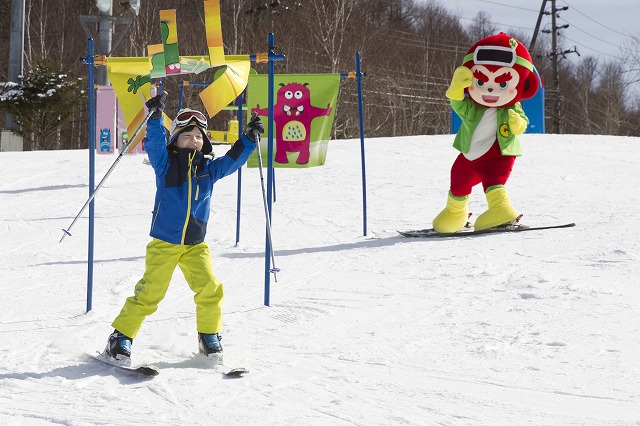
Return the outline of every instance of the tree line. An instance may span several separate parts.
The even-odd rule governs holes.
[[[419,2],[411,0],[260,0],[220,0],[225,54],[240,54],[267,52],[267,33],[275,34],[275,51],[285,55],[286,59],[275,64],[276,73],[346,73],[355,70],[355,52],[361,52],[362,59],[365,125],[367,137],[449,133],[451,108],[444,94],[454,71],[471,45],[478,39],[502,30],[491,23],[491,17],[481,11],[470,25],[462,25],[459,17],[439,1]],[[640,136],[640,101],[632,89],[640,73],[640,38],[630,36],[625,59],[609,61],[594,57],[558,61],[559,93],[546,89],[546,128],[554,119],[560,122],[559,133],[626,135]],[[86,55],[88,37],[80,24],[80,15],[98,15],[94,0],[26,0],[24,59],[25,73],[45,63],[73,79],[86,78],[87,70],[80,58]],[[176,8],[180,55],[197,55],[207,52],[203,9],[201,0],[142,0],[140,12],[118,46],[112,51],[112,56],[145,56],[147,45],[160,43],[159,10]],[[69,149],[86,148],[87,132],[87,102],[79,96],[77,102],[66,109],[72,112],[61,127],[45,136],[29,132],[25,134],[25,149]],[[356,83],[354,79],[342,79],[337,109],[334,138],[352,138],[358,136],[358,117]],[[532,54],[535,65],[545,82],[551,82],[550,36],[541,33]],[[0,40],[0,64],[8,64],[11,1],[2,1],[0,5],[0,28],[6,28]],[[198,75],[164,78],[164,87],[170,94],[167,113],[176,113],[179,79],[211,80],[215,69]],[[132,14],[126,1],[114,0],[114,17]],[[197,89],[186,90],[187,105],[197,105]],[[528,46],[532,35],[505,31]],[[212,122],[213,128],[222,128],[228,117],[217,117]],[[0,81],[7,81],[8,65],[0,68]],[[559,117],[550,105],[558,96],[560,102]],[[258,73],[267,73],[267,64],[253,64]],[[115,26],[114,41],[124,30],[124,26]],[[0,112],[0,124],[4,127],[4,116]],[[97,27],[88,27],[97,35]]]

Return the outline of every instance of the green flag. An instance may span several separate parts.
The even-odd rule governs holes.
[[[340,80],[340,74],[305,74],[283,75],[274,75],[275,86],[274,113],[274,167],[301,168],[320,166],[325,163],[327,147],[333,122]],[[268,117],[268,94],[267,75],[250,75],[247,93],[248,112],[257,112],[265,125],[265,132],[261,141],[261,148],[263,164],[267,164],[267,138],[269,122]],[[258,167],[256,154],[252,154],[247,163],[248,167]]]

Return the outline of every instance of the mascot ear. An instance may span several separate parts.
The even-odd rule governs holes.
[[[534,72],[530,72],[525,81],[522,93],[521,94],[521,99],[529,99],[533,97],[537,92],[539,88],[540,84],[538,75]]]

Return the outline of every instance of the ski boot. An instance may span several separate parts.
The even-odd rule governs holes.
[[[473,230],[478,231],[506,224],[512,222],[518,218],[518,214],[512,206],[506,190],[503,185],[497,185],[487,189],[486,197],[489,209],[480,215],[475,222]]]
[[[204,355],[211,360],[216,363],[222,363],[223,357],[223,349],[221,343],[221,337],[220,333],[208,334],[198,332],[199,353]]]
[[[112,363],[122,366],[127,367],[131,366],[131,351],[132,339],[126,336],[117,330],[113,330],[115,331],[109,336],[107,345],[103,354],[110,359]]]
[[[460,230],[466,225],[468,218],[468,196],[460,197],[453,196],[449,191],[446,208],[441,211],[439,215],[432,221],[432,225],[435,230],[440,233],[454,233]]]

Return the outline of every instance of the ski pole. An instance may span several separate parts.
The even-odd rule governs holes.
[[[115,168],[127,150],[129,146],[136,138],[141,131],[143,129],[153,113],[157,111],[155,108],[149,110],[143,121],[126,144],[124,144],[119,155],[89,197],[71,223],[67,229],[62,229],[64,233],[59,242],[62,242],[67,235],[71,236],[73,235],[69,232],[80,216],[95,197],[98,191]],[[164,91],[161,98],[163,102],[168,95]]]
[[[268,208],[267,201],[264,178],[262,168],[262,162],[260,144],[260,135],[258,131],[254,129],[254,137],[256,141],[257,156],[259,172],[260,176],[263,200],[266,222],[267,238],[268,236],[270,250],[272,267],[269,271],[274,274],[274,281],[277,282],[277,272],[280,272],[280,269],[276,267],[272,241],[271,230],[270,217]],[[258,115],[254,112],[252,115],[252,120]]]

